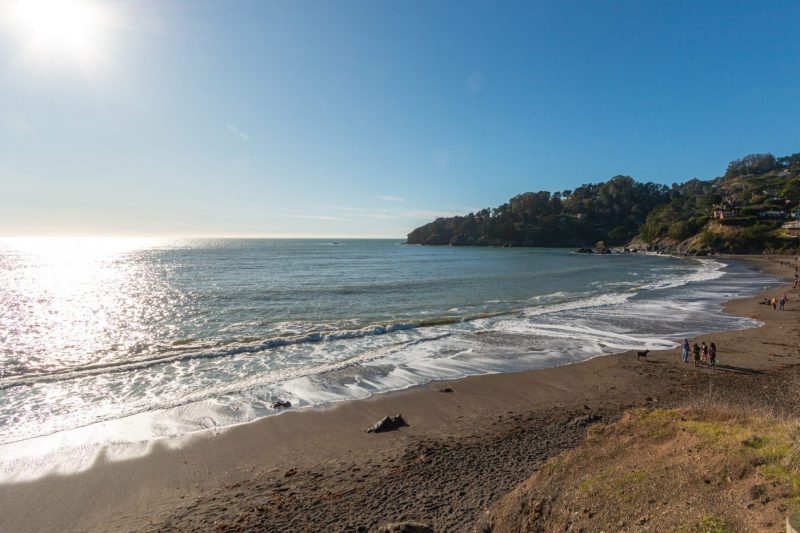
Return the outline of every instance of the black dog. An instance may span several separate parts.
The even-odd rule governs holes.
[[[637,360],[640,359],[645,359],[646,361],[649,350],[644,350],[646,351],[637,351]]]

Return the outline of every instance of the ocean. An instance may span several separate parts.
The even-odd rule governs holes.
[[[774,284],[776,280],[743,263],[639,254],[583,255],[567,249],[424,247],[403,245],[400,240],[222,239],[185,240],[106,238],[22,238],[0,240],[0,465],[0,479],[18,479],[48,470],[69,471],[86,467],[99,445],[126,457],[150,438],[184,436],[199,430],[223,427],[278,413],[272,403],[288,399],[294,408],[318,406],[444,379],[555,366],[631,349],[664,349],[698,333],[754,326],[755,320],[724,315],[722,303]]]

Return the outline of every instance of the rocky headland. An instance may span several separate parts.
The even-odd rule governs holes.
[[[528,192],[516,196],[500,206],[449,218],[439,218],[412,231],[407,238],[407,244],[466,246],[514,246],[590,248],[599,240],[610,246],[622,246],[641,250],[684,255],[777,253],[792,253],[800,249],[800,153],[777,158],[770,154],[753,154],[730,163],[723,176],[706,181],[696,179],[669,186],[652,183],[641,183],[628,176],[616,176],[605,182],[584,185],[573,190]]]

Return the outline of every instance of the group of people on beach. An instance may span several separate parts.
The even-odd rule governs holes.
[[[760,303],[763,305],[771,305],[774,311],[778,309],[782,311],[784,310],[786,302],[788,301],[788,297],[785,292],[779,300],[774,296],[771,298],[764,298]]]
[[[685,339],[683,345],[683,350],[682,354],[683,362],[687,363],[689,360],[690,351],[693,355],[694,363],[695,367],[699,367],[703,363],[713,366],[717,364],[717,349],[716,345],[713,341],[708,346],[704,340],[699,346],[695,341],[692,347],[687,339]]]

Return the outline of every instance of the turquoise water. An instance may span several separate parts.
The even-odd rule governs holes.
[[[427,247],[406,246],[392,240],[262,240],[8,239],[0,242],[0,404],[0,445],[137,415],[139,435],[176,435],[200,429],[231,424],[275,413],[270,404],[281,397],[298,406],[317,405],[415,385],[435,379],[551,366],[636,347],[665,348],[686,334],[749,326],[753,321],[721,314],[722,301],[752,292],[774,281],[744,265],[633,254],[604,256],[575,254],[572,250]]]

